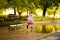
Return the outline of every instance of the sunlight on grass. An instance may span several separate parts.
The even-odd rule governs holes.
[[[0,17],[7,17],[9,15],[4,14],[0,14]]]

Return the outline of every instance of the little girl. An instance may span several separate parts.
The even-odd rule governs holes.
[[[29,12],[28,18],[27,21],[27,27],[26,27],[28,30],[28,26],[33,24],[32,12]],[[31,27],[31,32],[32,30],[32,25]]]

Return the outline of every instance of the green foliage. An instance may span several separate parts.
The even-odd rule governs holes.
[[[0,9],[7,8],[7,4],[8,5],[6,1],[7,0],[0,0]]]
[[[13,14],[9,14],[8,17],[9,20],[14,20],[18,19],[18,16],[17,16]]]
[[[50,15],[54,13],[54,10],[52,9],[47,9],[47,10],[48,15]]]
[[[47,8],[55,6],[58,6],[59,0],[41,0],[39,2],[41,3],[38,3],[42,6],[40,7],[43,7],[43,10],[46,5],[46,9]]]
[[[15,24],[19,24],[24,22],[21,21],[19,20],[16,20],[12,21],[4,21],[0,22],[0,26],[7,26]]]
[[[33,13],[35,13],[35,10],[39,8],[43,9],[44,12],[44,7],[46,10],[45,11],[47,10],[47,8],[53,8],[54,6],[59,6],[60,1],[59,0],[0,0],[0,9],[3,9],[4,8],[6,9],[6,8],[15,8],[16,11],[21,12],[22,11],[23,12],[23,11],[27,11],[28,10],[28,11],[33,11]],[[50,11],[48,10],[49,14],[53,13],[53,12],[51,12],[51,10]],[[43,12],[43,13],[45,13]]]
[[[1,14],[0,13],[0,17],[7,17],[9,15]]]
[[[7,18],[7,15],[1,14],[0,15],[0,21],[5,21],[3,20]]]

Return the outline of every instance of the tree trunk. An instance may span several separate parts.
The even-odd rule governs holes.
[[[23,12],[18,12],[19,14],[19,19],[21,19],[21,13]]]
[[[44,18],[46,13],[47,8],[45,7],[44,6],[43,13]]]
[[[20,13],[19,8],[18,10],[17,8],[18,12],[19,19],[21,19],[21,11]]]
[[[43,13],[43,19],[45,19],[45,16],[47,8],[45,7],[44,6]],[[45,25],[43,25],[42,28],[42,32],[45,33],[47,32],[46,29]]]
[[[55,19],[56,11],[58,9],[57,6],[54,12],[54,17]]]
[[[27,18],[28,16],[28,8],[27,10]]]
[[[54,20],[55,20],[56,10],[57,12],[58,7],[56,7],[54,13]],[[56,27],[56,25],[54,25],[55,32],[57,30]],[[54,22],[55,22],[55,21],[54,21]]]
[[[16,8],[14,6],[14,15],[16,15]]]

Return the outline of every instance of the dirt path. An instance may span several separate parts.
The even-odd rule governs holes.
[[[39,37],[44,34],[38,33],[26,33],[24,34],[15,34],[11,35],[5,34],[7,35],[2,35],[0,36],[0,40],[37,40],[35,39]]]
[[[39,37],[43,35],[43,33],[30,32],[27,33],[26,31],[22,31],[21,33],[21,31],[17,29],[18,30],[9,30],[5,27],[1,27],[3,28],[0,28],[0,40],[35,40]],[[60,24],[60,21],[55,21],[51,22],[53,21],[47,21],[49,22],[44,23],[46,22],[40,22],[41,24],[45,24],[43,23],[47,24],[49,23],[56,24],[54,23],[59,24]]]
[[[0,28],[0,40],[37,40],[35,39],[43,35],[43,33],[30,32],[26,33],[28,32],[20,32],[19,30],[19,32],[15,30],[7,30],[9,29],[2,27],[4,28]]]

